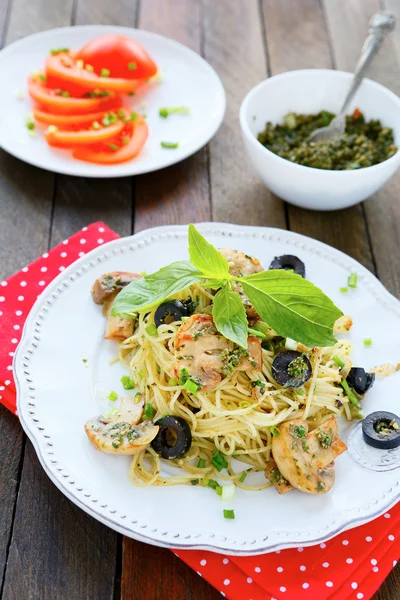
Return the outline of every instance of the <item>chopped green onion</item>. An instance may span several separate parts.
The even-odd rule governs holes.
[[[219,485],[217,481],[212,479],[210,479],[208,484],[208,488],[209,487],[215,490],[217,489]]]
[[[188,378],[184,384],[183,387],[191,393],[195,395],[197,392],[199,388],[199,387],[192,379]]]
[[[118,399],[118,395],[115,391],[111,391],[109,395],[108,394],[108,399],[112,401],[116,401]]]
[[[60,89],[57,89],[55,93],[57,94],[55,95],[61,96],[66,98],[70,97],[70,93],[68,91]]]
[[[98,121],[94,121],[92,124],[92,128],[95,130],[99,130],[101,127],[99,122]]]
[[[336,355],[332,357],[333,361],[341,368],[343,368],[345,365],[345,363]]]
[[[70,49],[68,48],[60,48],[56,49],[50,49],[50,54],[52,55],[56,55],[62,53],[66,53],[70,51]]]
[[[119,411],[120,410],[115,407],[114,407],[106,414],[106,418],[110,418],[109,417],[114,415],[118,413]]]
[[[356,273],[351,273],[349,277],[348,278],[348,286],[354,288],[358,287],[357,286],[357,283],[358,277]]]
[[[183,106],[181,107],[172,107],[160,108],[159,113],[160,117],[167,118],[169,115],[174,114],[182,114],[186,115],[189,114],[190,110],[188,107]]]
[[[139,370],[138,374],[139,378],[143,378],[145,376],[145,372],[143,370]]]
[[[217,450],[216,450],[213,455],[211,463],[219,472],[220,471],[224,468],[228,468],[228,464],[223,455]]]
[[[193,485],[197,485],[199,484],[199,480],[197,479],[193,480],[192,480],[189,482]]]
[[[156,411],[153,406],[149,403],[146,403],[144,409],[144,413],[143,419],[147,420],[151,420],[154,416],[156,412]]]
[[[132,71],[132,70],[136,70],[137,68],[137,66],[135,62],[130,62],[128,65],[128,69]]]
[[[233,498],[235,491],[235,485],[233,483],[226,485],[222,486],[222,490],[221,499],[224,500],[229,500]]]
[[[238,459],[240,455],[238,454],[234,454],[231,456],[235,459]]]
[[[225,509],[223,510],[224,518],[227,519],[235,519],[235,515],[234,510],[229,510]]]
[[[200,458],[197,465],[198,468],[204,468],[206,464],[206,460],[202,458]]]
[[[124,119],[124,121],[125,123],[130,122],[137,120],[138,116],[138,113],[131,111],[130,116],[126,119]]]
[[[87,64],[86,63],[85,68],[88,72],[93,72],[94,70],[93,66],[89,64]]]
[[[177,380],[173,377],[171,377],[168,381],[168,386],[173,387],[177,385],[178,385],[178,384]]]
[[[246,478],[248,474],[247,472],[243,472],[239,479],[239,480],[242,484]]]
[[[351,390],[346,380],[341,381],[341,385],[345,391],[347,396],[349,399],[352,405],[358,408],[361,408],[360,404],[357,398],[353,392]]]
[[[217,485],[217,488],[216,486],[215,490],[217,494],[217,495],[222,496],[222,487],[221,485]]]
[[[340,287],[340,292],[342,293],[346,293],[348,292],[348,288],[346,287],[342,287],[341,289]]]
[[[123,136],[125,137],[122,137],[121,141],[123,145],[128,145],[130,140],[131,139],[127,136]]]
[[[371,346],[372,344],[372,338],[365,338],[364,341],[364,346]]]
[[[110,150],[115,151],[119,150],[119,146],[115,144],[109,144],[109,146]]]
[[[134,389],[135,385],[131,377],[126,375],[125,375],[121,377],[121,380],[120,380],[125,390],[130,390]]]
[[[158,335],[158,331],[156,326],[155,324],[151,324],[146,327],[146,333],[147,331],[148,335],[153,336],[153,337]]]
[[[305,393],[303,389],[297,389],[296,392],[298,395],[304,395],[304,393]]]
[[[160,142],[161,147],[167,149],[174,149],[178,148],[179,144],[178,142],[174,143],[175,142],[167,142],[161,141],[163,142]]]
[[[270,426],[269,429],[270,433],[275,437],[278,437],[280,435],[280,431],[278,427],[276,426]]]
[[[201,481],[201,485],[204,487],[209,487],[209,482],[211,481],[207,478],[202,478]]]
[[[266,337],[264,333],[255,329],[249,328],[248,329],[248,333],[254,336],[262,339]]]
[[[183,386],[187,380],[189,376],[189,373],[187,369],[185,368],[184,368],[180,370],[179,384]]]
[[[36,130],[35,129],[36,125],[35,124],[33,121],[27,121],[26,124],[27,129],[30,131]]]
[[[20,89],[16,90],[16,91],[15,95],[18,100],[24,100],[24,94],[22,90]]]
[[[100,72],[100,76],[106,78],[110,76],[110,70],[106,68],[102,68]]]

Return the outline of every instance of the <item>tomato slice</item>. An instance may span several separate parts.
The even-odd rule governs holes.
[[[116,164],[128,161],[132,159],[138,155],[142,149],[148,137],[148,126],[146,122],[143,118],[139,117],[136,121],[126,123],[124,129],[111,142],[109,141],[105,144],[100,144],[90,147],[75,148],[72,153],[74,158],[88,162],[102,164]]]
[[[101,121],[105,114],[105,111],[90,113],[83,115],[59,115],[37,109],[33,109],[33,113],[34,119],[39,123],[47,126],[50,125],[54,125],[61,129],[75,129],[91,124],[96,121]]]
[[[134,92],[143,82],[143,80],[133,79],[130,80],[121,78],[107,77],[101,77],[92,72],[87,71],[85,68],[78,68],[76,61],[70,54],[64,53],[48,56],[46,60],[46,74],[50,79],[55,78],[61,82],[65,82],[65,86],[72,85],[77,85],[87,90],[102,90],[113,91],[119,93],[127,93]]]
[[[122,105],[122,100],[118,95],[104,97],[88,98],[80,98],[64,97],[56,94],[55,90],[50,90],[33,78],[31,76],[28,80],[28,91],[33,100],[42,106],[46,107],[46,110],[53,113],[66,115],[81,114],[98,111],[105,111],[121,107]]]
[[[76,131],[62,131],[58,130],[54,131],[46,131],[45,136],[46,140],[49,145],[54,147],[71,148],[78,146],[92,145],[92,144],[114,139],[123,129],[125,125],[124,121],[119,121],[114,124],[96,130],[92,129],[84,129]]]
[[[111,77],[130,79],[148,79],[157,73],[157,66],[143,47],[136,41],[126,36],[115,34],[107,34],[91,41],[85,45],[82,49],[77,52],[76,56],[92,67],[97,74],[100,74],[102,69],[106,68],[110,71]]]

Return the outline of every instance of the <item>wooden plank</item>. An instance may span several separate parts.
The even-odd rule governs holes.
[[[304,68],[331,68],[330,50],[321,7],[318,0],[306,0],[294,3],[290,0],[281,0],[278,4],[273,0],[263,0],[263,13],[270,60],[270,67],[272,74],[291,69]],[[373,263],[368,242],[362,208],[357,206],[344,211],[330,212],[318,212],[308,211],[292,206],[288,206],[289,226],[291,230],[313,237],[338,248],[351,255],[372,270]],[[281,41],[290,39],[290,45]]]
[[[267,76],[267,61],[264,48],[259,8],[257,0],[238,0],[234,2],[227,0],[204,0],[204,55],[220,76],[227,95],[227,107],[225,119],[220,130],[210,144],[210,177],[213,214],[214,220],[251,225],[267,225],[286,228],[284,203],[275,197],[263,186],[247,160],[242,142],[238,115],[241,102],[249,90]]]
[[[378,275],[386,287],[394,294],[400,295],[400,273],[396,261],[387,258],[400,255],[400,206],[398,200],[400,192],[400,173],[397,173],[390,182],[383,187],[379,192],[365,202],[363,206],[366,216]],[[368,23],[372,15],[380,10],[381,6],[379,0],[324,0],[326,14],[337,68],[345,70],[353,70],[360,52],[362,44],[368,29]],[[398,32],[386,39],[369,72],[369,76],[398,93],[400,92],[400,81],[398,76],[400,64],[399,56],[396,45],[399,39]]]
[[[2,217],[0,224],[0,252],[4,259],[1,266],[2,276],[7,276],[45,251],[48,247],[49,229],[55,175],[30,166],[0,151],[0,206]],[[10,11],[9,21],[4,38],[6,44],[41,30],[68,24],[72,10],[73,0],[68,0],[58,7],[49,0],[33,0],[27,3],[23,0],[15,0]],[[4,0],[0,0],[0,14],[5,22]],[[0,20],[0,30],[4,29]],[[13,252],[8,251],[13,247]]]
[[[3,595],[3,600],[28,599],[53,600],[57,598],[76,600],[91,598],[98,600],[109,600],[112,596],[112,585],[110,585],[110,569],[114,574],[116,555],[116,535],[110,535],[110,530],[90,517],[86,513],[66,499],[50,481],[40,465],[32,445],[28,441],[15,519],[14,533],[10,549]]]
[[[15,504],[18,487],[19,468],[23,444],[23,433],[17,418],[2,406],[0,406],[0,518],[0,597],[7,559]]]
[[[141,176],[136,179],[136,189],[135,232],[147,227],[172,223],[183,223],[210,220],[210,209],[206,151],[202,150],[182,163],[159,172]],[[126,600],[164,600],[164,598],[179,598],[183,600],[211,600],[220,596],[215,590],[168,550],[146,546],[125,537],[123,547],[121,599]],[[141,4],[139,23],[141,28],[169,36],[199,52],[201,48],[201,6],[198,0],[147,0]]]
[[[0,270],[0,280],[36,258],[48,248],[50,216],[54,182],[54,177],[48,173],[27,165],[0,151],[0,252],[2,259]],[[0,406],[0,480],[3,484],[0,488],[0,591],[3,586],[11,536],[15,506],[19,485],[19,470],[21,463],[23,448],[23,434],[17,419]],[[11,2],[0,0],[0,44],[9,43],[20,37],[40,30],[42,26],[49,27],[63,24],[64,12],[73,6],[68,0],[55,12],[48,1],[48,12],[45,3],[41,0],[32,0],[27,5],[24,1],[15,0],[10,11]]]
[[[135,232],[145,228],[163,224],[174,224],[205,221],[211,218],[207,166],[207,150],[201,150],[193,156],[178,164],[163,170],[138,177],[136,183]],[[139,18],[140,28],[168,36],[188,46],[197,52],[201,51],[201,5],[199,0],[146,0],[141,7]]]
[[[49,480],[39,464],[32,447],[29,443],[25,454],[13,533],[9,554],[3,594],[4,598],[67,598],[71,600],[85,598],[110,598],[113,594],[116,572],[117,534],[94,520],[66,499]],[[123,179],[117,186],[111,181],[87,181],[70,178],[57,178],[57,184],[53,175],[22,165],[16,172],[16,189],[22,186],[21,214],[15,210],[16,201],[14,197],[14,238],[19,239],[18,223],[33,229],[32,233],[23,231],[20,242],[24,259],[18,258],[21,264],[47,249],[49,241],[50,218],[54,193],[54,224],[50,240],[52,244],[69,235],[90,221],[106,218],[113,209],[113,219],[106,219],[123,233],[131,233],[131,182]],[[14,39],[35,30],[70,24],[73,10],[73,0],[60,4],[42,0],[36,0],[28,4],[16,0],[10,19],[10,38]],[[43,237],[43,246],[39,251],[35,243],[29,254],[30,237]]]
[[[364,205],[378,275],[387,288],[395,294],[400,295],[400,272],[397,262],[387,257],[398,256],[400,249],[400,232],[399,228],[400,210],[398,203],[400,188],[400,177],[398,173],[389,183],[372,198],[366,201]],[[345,70],[353,70],[366,34],[370,17],[382,7],[381,3],[377,0],[324,0],[325,10],[337,68]],[[369,76],[399,94],[400,84],[398,77],[400,62],[400,35],[398,30],[386,40],[370,69]],[[397,565],[374,596],[374,600],[383,600],[400,597],[400,566]],[[400,17],[400,10],[397,0],[385,0],[384,6]]]

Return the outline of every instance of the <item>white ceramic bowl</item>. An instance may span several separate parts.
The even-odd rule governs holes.
[[[287,72],[270,78],[260,83],[247,94],[240,107],[240,122],[246,150],[256,170],[267,187],[278,196],[295,205],[314,210],[335,210],[351,206],[369,197],[388,181],[400,166],[400,150],[388,160],[374,166],[352,171],[330,171],[301,166],[282,158],[267,150],[257,139],[258,133],[264,129],[267,121],[277,124],[282,122],[285,115],[291,112],[310,114],[325,110],[337,113],[342,103],[351,81],[352,74],[339,71],[319,69]],[[380,118],[382,125],[393,128],[396,146],[400,146],[400,98],[379,83],[366,79],[362,83],[348,111],[350,115],[357,106],[363,112],[367,120]]]

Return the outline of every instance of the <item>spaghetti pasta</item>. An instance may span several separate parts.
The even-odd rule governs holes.
[[[119,358],[129,370],[143,400],[154,408],[156,420],[165,415],[172,415],[183,418],[189,423],[192,434],[192,445],[187,455],[167,463],[180,469],[177,475],[166,476],[162,469],[164,460],[149,446],[133,457],[129,474],[134,484],[141,487],[198,483],[205,486],[215,477],[247,490],[258,490],[271,486],[269,482],[251,485],[244,482],[248,473],[264,472],[266,463],[271,457],[272,434],[270,429],[289,419],[305,418],[312,430],[331,417],[343,414],[351,420],[349,400],[340,386],[342,378],[338,364],[333,358],[342,360],[347,369],[350,362],[351,344],[341,340],[333,346],[324,348],[302,349],[312,365],[312,377],[300,388],[286,388],[278,385],[272,374],[272,363],[276,354],[272,344],[277,335],[271,331],[263,344],[261,369],[248,371],[233,370],[214,389],[192,393],[177,381],[174,372],[175,363],[174,338],[183,321],[162,324],[157,329],[157,334],[153,336],[154,310],[139,314],[134,334],[119,345]],[[173,297],[182,301],[189,297],[198,299],[197,312],[207,312],[213,300],[212,293],[195,283]],[[213,463],[213,456],[217,450],[223,455],[227,463],[227,474],[220,473]]]

